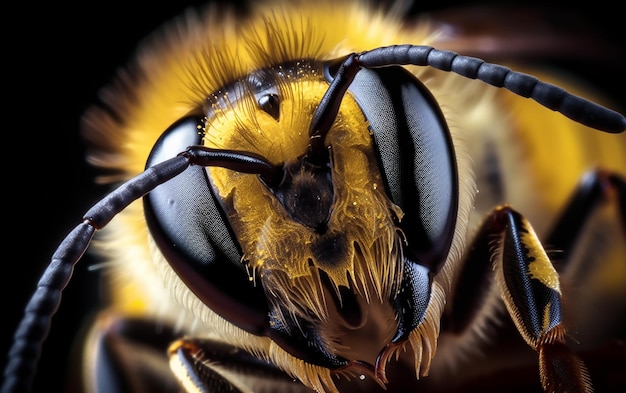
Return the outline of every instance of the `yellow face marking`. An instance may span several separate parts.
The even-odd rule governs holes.
[[[336,292],[339,286],[352,287],[366,298],[374,297],[386,302],[390,297],[393,284],[398,278],[400,245],[394,220],[401,217],[401,211],[387,198],[382,182],[367,122],[355,101],[347,94],[343,99],[340,111],[325,141],[330,148],[334,198],[328,221],[328,230],[322,235],[290,217],[281,203],[256,175],[244,174],[220,168],[208,168],[212,183],[225,203],[231,224],[243,250],[243,259],[281,307],[309,317],[313,313],[320,321],[328,318],[326,300],[320,279],[320,270],[330,279],[331,286]],[[259,154],[274,164],[295,161],[306,152],[309,141],[308,127],[313,113],[329,85],[315,69],[296,78],[282,80],[278,83],[280,102],[280,115],[278,121],[260,109],[253,95],[249,94],[229,107],[221,106],[207,123],[205,141],[208,146],[223,149],[232,149]]]

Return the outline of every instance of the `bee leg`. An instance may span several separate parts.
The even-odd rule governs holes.
[[[485,309],[487,300],[493,285],[493,276],[491,259],[490,228],[483,224],[465,255],[464,262],[461,266],[457,275],[459,279],[455,284],[453,295],[447,306],[447,309],[442,321],[442,329],[455,335],[459,336],[472,329],[473,326],[481,325],[481,312]]]
[[[82,383],[85,391],[94,392],[131,392],[135,393],[162,392],[179,392],[178,383],[169,369],[166,353],[167,347],[175,339],[174,331],[168,327],[151,320],[139,318],[122,318],[110,312],[105,311],[98,314],[87,335],[82,359]]]
[[[626,234],[626,179],[616,174],[601,170],[592,170],[583,177],[572,197],[544,243],[560,251],[559,261],[567,261],[579,235],[594,209],[612,199],[616,198],[620,216],[619,219]],[[556,266],[560,271],[561,266]]]
[[[584,364],[566,343],[566,330],[561,309],[561,292],[558,274],[529,222],[520,214],[507,205],[495,208],[482,225],[481,232],[487,236],[482,239],[491,239],[490,255],[495,273],[496,282],[507,310],[519,332],[529,346],[538,352],[541,384],[545,392],[592,392],[592,388],[587,370]]]
[[[581,180],[571,199],[562,212],[558,220],[543,243],[554,250],[558,250],[558,258],[552,261],[557,271],[561,272],[566,269],[566,264],[578,238],[594,210],[601,204],[616,200],[619,210],[619,220],[626,234],[626,179],[616,174],[597,169],[588,172]],[[465,260],[470,262],[465,262],[459,275],[462,279],[456,284],[454,297],[450,305],[452,312],[447,314],[444,321],[445,329],[458,335],[474,323],[478,312],[483,306],[491,285],[491,249],[489,237],[493,235],[492,229],[487,226],[483,225],[469,250]]]
[[[253,356],[246,351],[225,343],[209,339],[187,338],[174,341],[169,348],[170,366],[179,381],[180,385],[188,391],[201,392],[270,392],[278,391],[285,392],[302,393],[311,391],[293,378],[266,361]]]
[[[590,392],[592,389],[586,366],[566,344],[566,330],[561,309],[561,293],[559,276],[528,220],[507,204],[496,208],[484,219],[467,251],[446,319],[446,330],[456,335],[483,329],[489,316],[499,313],[499,303],[492,301],[493,295],[500,294],[514,327],[528,345],[538,353],[540,381],[543,390],[553,392]],[[498,336],[498,344],[515,349],[517,344],[506,335]],[[499,365],[495,363],[491,372],[498,369]],[[492,291],[494,278],[497,291]]]
[[[587,173],[581,180],[546,239],[545,246],[557,250],[554,264],[568,288],[579,288],[567,297],[569,306],[567,316],[568,326],[575,328],[576,337],[582,343],[575,349],[587,366],[597,392],[626,391],[626,376],[623,371],[626,367],[626,279],[626,178],[607,171],[596,169]]]

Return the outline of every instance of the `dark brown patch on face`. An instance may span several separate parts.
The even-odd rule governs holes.
[[[316,262],[321,269],[335,267],[345,261],[348,253],[348,247],[347,240],[344,234],[340,233],[329,233],[324,236],[320,237],[318,241],[310,247]]]

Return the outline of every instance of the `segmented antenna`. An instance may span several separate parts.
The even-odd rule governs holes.
[[[450,71],[472,79],[477,79],[494,86],[505,88],[518,95],[533,99],[542,105],[584,125],[603,131],[611,133],[620,133],[626,130],[626,118],[621,114],[568,92],[560,87],[541,81],[530,75],[514,71],[504,66],[489,63],[477,58],[459,55],[455,52],[435,49],[429,46],[395,45],[375,49],[358,54],[356,63],[366,68],[385,67],[391,65],[405,65],[428,66],[444,71]]]
[[[309,135],[310,139],[307,154],[313,163],[323,163],[327,158],[324,140],[336,118],[344,95],[360,68],[359,64],[356,61],[356,55],[352,54],[344,59],[333,78],[332,82],[322,98],[312,117],[309,129]]]
[[[147,169],[140,174],[123,184],[89,209],[83,217],[83,221],[70,232],[58,247],[37,285],[36,289],[25,309],[23,317],[14,335],[14,341],[9,353],[8,363],[4,371],[4,378],[1,393],[29,392],[31,388],[43,342],[47,338],[51,320],[60,305],[62,291],[67,287],[75,265],[87,249],[96,231],[107,225],[114,217],[131,203],[145,195],[159,185],[166,182],[181,173],[190,165],[226,167],[241,172],[258,174],[267,182],[279,182],[282,178],[282,166],[273,166],[262,158],[249,153],[211,149],[203,146],[192,146],[177,156]]]
[[[533,99],[545,107],[558,112],[577,122],[595,129],[611,133],[620,133],[626,130],[626,119],[622,114],[578,96],[574,95],[559,87],[539,80],[534,76],[514,71],[502,65],[488,63],[478,58],[460,55],[454,51],[438,50],[430,46],[394,45],[375,49],[357,54],[353,53],[347,56],[339,67],[330,86],[313,115],[309,131],[310,139],[308,154],[313,157],[319,157],[324,150],[324,137],[330,129],[337,115],[343,96],[360,68],[379,68],[400,65],[428,66],[444,71],[453,72],[471,79],[476,79],[496,87],[505,88],[520,96]]]
[[[25,309],[24,316],[16,330],[7,365],[4,371],[4,379],[1,392],[6,393],[26,392],[30,391],[40,354],[42,344],[48,335],[51,319],[59,307],[62,293],[69,281],[75,265],[85,252],[96,230],[105,226],[114,216],[127,207],[130,203],[144,195],[158,185],[181,173],[189,164],[189,158],[178,156],[170,160],[149,169],[124,184],[89,209],[80,223],[66,236],[53,255],[50,263],[38,283],[35,291]]]

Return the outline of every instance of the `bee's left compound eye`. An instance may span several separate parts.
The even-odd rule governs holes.
[[[386,181],[387,191],[392,201],[402,209],[404,216],[399,225],[406,239],[404,252],[405,258],[428,268],[434,275],[444,263],[451,244],[457,215],[458,191],[458,177],[454,150],[447,124],[437,103],[428,89],[410,73],[400,66],[374,69],[361,69],[348,89],[353,95],[369,123],[378,152],[379,163]]]
[[[209,185],[205,168],[201,166],[192,166],[180,175],[154,190],[144,198],[145,213],[148,227],[160,250],[178,275],[195,294],[221,316],[240,327],[252,332],[262,333],[266,323],[268,308],[262,286],[253,284],[241,261],[241,252],[219,205]],[[181,120],[170,127],[155,144],[147,163],[147,168],[169,158],[191,146],[201,144],[200,118],[192,116]]]

